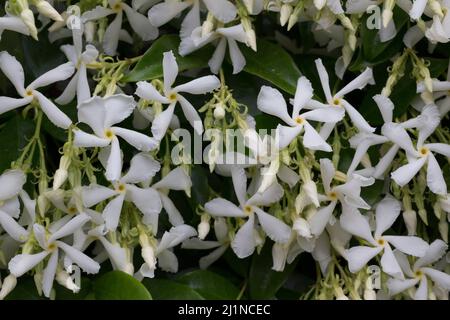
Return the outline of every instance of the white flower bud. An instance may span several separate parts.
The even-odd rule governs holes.
[[[153,247],[151,246],[147,246],[143,248],[142,249],[141,253],[144,260],[147,264],[150,269],[155,269],[156,267],[156,259]]]
[[[66,180],[68,176],[68,170],[71,161],[69,157],[65,155],[64,155],[60,158],[59,167],[56,171],[54,177],[53,186],[53,190],[55,190],[59,189]]]
[[[56,278],[57,282],[61,285],[70,290],[74,293],[78,293],[80,291],[80,287],[78,286],[74,283],[72,278],[66,271],[62,270],[58,272],[57,271]]]
[[[4,279],[0,292],[0,300],[2,300],[15,288],[17,283],[17,279],[14,275],[10,274]]]
[[[133,263],[129,262],[127,262],[124,268],[124,270],[121,270],[124,272],[128,274],[133,276],[134,272],[134,267]]]
[[[208,234],[210,230],[210,226],[209,222],[210,218],[209,215],[205,214],[201,216],[201,221],[198,226],[198,238],[203,241]]]
[[[314,6],[319,10],[323,9],[323,8],[325,5],[327,1],[325,0],[314,0]]]
[[[220,120],[224,118],[225,116],[225,110],[221,103],[219,103],[215,106],[213,114],[215,119],[218,120]]]
[[[288,251],[286,247],[279,243],[275,243],[272,248],[272,252],[273,264],[272,269],[278,272],[282,272],[284,270],[286,262]]]
[[[95,34],[96,26],[96,25],[93,21],[89,21],[84,24],[84,33],[86,41],[86,42],[91,43],[93,42]]]
[[[63,21],[63,19],[59,13],[46,1],[42,0],[40,0],[35,4],[38,11],[43,15],[53,20],[58,21]]]
[[[29,30],[30,31],[30,35],[36,40],[38,39],[37,33],[38,33],[35,23],[33,12],[29,9],[25,9],[20,13],[20,17]]]
[[[305,192],[307,196],[316,207],[319,207],[320,205],[318,198],[317,188],[315,183],[311,180],[309,180],[302,185],[302,187]]]
[[[344,293],[342,289],[343,288],[337,287],[335,288],[334,288],[336,300],[349,300],[349,299]]]
[[[411,236],[416,234],[417,220],[417,216],[415,211],[413,210],[405,210],[402,215],[406,226],[408,231],[408,235]]]
[[[49,202],[46,196],[42,194],[40,195],[39,195],[37,200],[38,208],[39,212],[41,216],[44,216],[47,211],[49,206]]]
[[[285,3],[285,4],[282,5],[280,12],[280,22],[281,26],[284,26],[288,21],[293,11],[293,7],[290,5]]]
[[[299,217],[295,219],[293,226],[293,230],[296,231],[299,236],[306,238],[308,238],[308,239],[312,237],[309,223],[304,219]]]
[[[246,32],[248,44],[251,48],[252,50],[256,52],[257,51],[257,47],[256,36],[255,31],[252,29],[247,29]]]
[[[448,230],[449,232],[448,222],[443,219],[439,222],[438,227],[439,231],[442,239],[447,243],[448,243]]]

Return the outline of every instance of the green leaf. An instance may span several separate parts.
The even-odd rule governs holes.
[[[81,288],[79,292],[78,293],[74,293],[66,288],[56,283],[56,281],[54,282],[55,294],[55,299],[58,300],[82,300],[86,299],[87,296],[91,294],[92,287],[92,283],[90,279],[86,277],[82,277],[80,286]]]
[[[239,289],[235,286],[227,279],[217,274],[207,270],[198,270],[185,274],[177,278],[177,281],[187,285],[196,291],[206,299],[223,300],[233,300],[237,298],[239,294]]]
[[[180,72],[189,69],[206,67],[209,60],[212,55],[213,47],[208,46],[194,52],[182,58],[178,53],[178,49],[180,41],[178,35],[164,35],[154,42],[151,47],[147,50],[131,72],[126,75],[122,80],[124,82],[135,82],[143,80],[150,80],[163,77],[163,70],[162,65],[163,53],[172,50],[176,58],[178,66]]]
[[[34,122],[28,119],[23,119],[19,114],[15,114],[13,117],[6,122],[5,126],[0,129],[0,136],[2,137],[0,140],[0,172],[2,172],[10,167],[12,162],[18,159],[20,155],[22,150],[26,145],[29,139],[33,136],[34,130]]]
[[[257,76],[270,82],[281,89],[293,95],[295,94],[298,78],[302,75],[291,56],[280,46],[264,40],[258,40],[258,50],[255,52],[249,48],[242,46],[240,48],[246,59],[246,64],[244,71]]]
[[[297,263],[297,259],[290,264],[286,264],[284,271],[280,272],[277,272],[271,269],[273,264],[271,251],[272,243],[266,242],[260,254],[254,254],[253,257],[249,277],[249,283],[250,299],[273,299],[278,290],[280,289],[290,274],[294,269]]]
[[[155,300],[205,300],[203,296],[187,285],[170,280],[162,279],[144,279],[143,283],[150,292]]]
[[[94,289],[95,299],[100,300],[150,300],[153,298],[143,284],[131,276],[121,271],[112,271],[103,275],[95,281],[93,285]]]

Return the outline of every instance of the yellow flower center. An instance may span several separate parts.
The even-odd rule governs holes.
[[[421,278],[423,274],[421,270],[417,270],[414,274],[416,278]]]
[[[27,89],[25,93],[27,95],[25,96],[31,97],[29,96],[33,96],[33,91],[31,89]]]
[[[429,148],[423,147],[421,148],[420,148],[419,152],[422,157],[428,155],[429,150],[427,149]]]
[[[380,246],[384,246],[386,242],[384,239],[378,239],[377,242]]]
[[[177,99],[177,94],[174,92],[173,92],[169,94],[167,98],[171,101],[169,102],[175,102]]]
[[[105,129],[105,137],[108,139],[112,139],[114,136],[114,134],[112,130],[111,129],[107,129],[106,131]]]
[[[116,3],[112,8],[113,11],[118,12],[122,10],[122,5],[119,1],[119,3]]]
[[[248,205],[247,204],[244,208],[244,212],[248,215],[252,213],[253,211],[252,206]]]
[[[77,209],[76,208],[72,206],[73,207],[68,208],[68,213],[73,215],[73,214],[77,213]]]
[[[299,125],[304,123],[304,119],[300,117],[297,117],[295,120],[296,123],[299,124]]]
[[[328,193],[328,198],[332,201],[333,201],[337,200],[338,196],[336,192],[334,191]]]
[[[116,189],[118,192],[124,192],[126,188],[127,187],[123,184],[119,184]]]
[[[48,251],[53,251],[57,249],[57,245],[54,243],[50,243],[48,246]]]
[[[337,98],[334,98],[332,102],[332,105],[335,106],[339,107],[343,105],[342,104],[341,99]]]

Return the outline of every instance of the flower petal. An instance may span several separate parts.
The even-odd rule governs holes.
[[[192,185],[191,179],[186,173],[182,167],[177,167],[171,171],[158,182],[151,186],[156,189],[163,189],[180,190],[182,191],[190,189]]]
[[[287,106],[285,101],[281,93],[277,89],[267,86],[262,86],[257,98],[257,103],[258,109],[265,113],[272,115],[279,118],[289,125],[296,125],[296,124],[289,115],[287,111]]]
[[[176,61],[176,59],[172,51],[169,51],[164,53],[163,58],[163,64],[164,84],[164,88],[165,92],[169,92],[178,74],[178,65]]]
[[[188,121],[192,127],[193,127],[197,134],[201,135],[203,132],[203,123],[197,111],[188,100],[186,100],[183,96],[179,95],[178,96],[178,100],[185,116]]]
[[[447,194],[447,188],[443,173],[436,159],[432,153],[430,153],[427,158],[428,158],[427,175],[427,184],[430,189],[433,193],[443,195]]]
[[[254,208],[256,216],[257,215],[259,223],[260,223],[262,228],[269,238],[276,242],[281,243],[285,243],[289,241],[291,234],[291,228],[286,224],[282,221],[271,215],[258,208]]]
[[[8,268],[11,274],[13,274],[16,278],[21,276],[33,268],[42,261],[48,256],[49,252],[45,251],[35,254],[21,254],[17,255],[10,260],[8,264]]]
[[[174,18],[190,5],[186,2],[174,1],[165,1],[162,3],[157,4],[150,8],[148,12],[148,18],[153,26],[159,27],[165,24]]]
[[[74,130],[74,145],[78,147],[105,147],[109,145],[111,141],[107,139],[99,138],[98,136],[91,134],[85,132],[81,130]]]
[[[112,129],[115,134],[123,139],[138,150],[147,152],[155,149],[158,145],[157,140],[144,134],[140,133],[136,131],[118,127],[112,127]]]
[[[413,178],[419,171],[423,166],[425,163],[427,159],[427,157],[421,157],[420,159],[414,160],[391,173],[391,178],[401,187],[402,187],[410,182]]]
[[[236,234],[234,238],[231,243],[231,246],[237,257],[241,259],[245,258],[253,254],[254,250],[256,246],[256,242],[254,232],[254,215],[250,215],[248,220],[241,227]]]
[[[58,247],[62,249],[65,253],[74,262],[85,272],[89,274],[95,274],[99,272],[100,268],[99,263],[95,261],[91,258],[85,254],[61,241],[56,241]]]
[[[165,104],[170,102],[169,101],[166,97],[165,97],[161,95],[151,83],[144,81],[140,81],[135,85],[137,85],[136,94],[138,96],[141,98],[151,101],[155,100]]]
[[[66,80],[74,74],[75,70],[74,63],[68,62],[57,67],[45,73],[33,81],[28,87],[33,90],[52,84],[59,81]]]
[[[51,122],[56,126],[64,129],[68,129],[72,122],[70,118],[64,113],[56,107],[57,106],[38,91],[33,91],[33,95],[36,97],[39,102],[41,108]]]
[[[448,248],[448,245],[443,241],[439,239],[437,239],[430,244],[429,247],[424,255],[417,260],[414,265],[414,269],[418,269],[423,267],[434,263],[440,259],[446,252]]]
[[[2,186],[0,189],[0,201],[4,201],[18,195],[26,181],[26,177],[23,171],[19,170],[8,170],[0,175],[0,186]]]
[[[47,263],[47,265],[45,269],[44,269],[42,281],[42,290],[44,294],[46,297],[50,297],[51,290],[53,286],[53,282],[55,277],[58,261],[58,250],[55,250],[51,255]]]
[[[23,97],[25,94],[24,81],[25,77],[22,65],[18,62],[16,58],[5,51],[0,52],[0,68],[4,74],[11,82],[14,86],[19,94]]]
[[[105,222],[105,225],[107,229],[111,231],[115,231],[118,225],[121,213],[125,195],[124,194],[120,194],[108,203],[104,209],[102,215]]]
[[[109,25],[106,30],[104,34],[102,43],[103,47],[105,53],[109,55],[115,55],[117,50],[122,22],[122,11],[119,11],[114,19]]]
[[[226,23],[230,22],[236,17],[237,11],[237,10],[234,4],[227,0],[205,0],[203,1],[207,9],[207,10],[213,14],[215,18],[224,23]]]
[[[381,252],[382,247],[375,247],[375,248],[363,246],[356,246],[358,247],[353,247],[347,250],[346,251],[346,258],[348,262],[348,265],[350,272],[355,273],[362,269],[371,259]]]
[[[395,247],[400,251],[406,254],[418,257],[421,257],[425,255],[429,247],[429,245],[422,239],[418,237],[414,236],[383,236],[383,238]]]
[[[162,193],[158,193],[161,199],[162,205],[168,215],[169,221],[172,225],[173,226],[177,226],[185,223],[182,216],[172,201],[169,197]]]
[[[107,162],[105,175],[108,180],[111,181],[117,181],[120,179],[122,168],[122,155],[119,143],[117,137],[113,137],[111,141],[111,147],[109,156]]]
[[[401,208],[401,203],[390,195],[388,195],[376,205],[376,224],[375,237],[379,237],[388,229],[392,226],[400,214]]]
[[[138,34],[143,41],[147,41],[155,39],[158,35],[158,30],[151,22],[148,18],[136,11],[131,8],[126,4],[122,2],[122,7],[128,19],[128,21],[133,30]]]
[[[376,245],[376,243],[371,233],[371,229],[369,224],[367,220],[361,215],[357,209],[351,208],[349,210],[345,210],[341,215],[340,222],[343,229],[348,232],[356,236],[366,240],[370,243]]]
[[[209,201],[205,204],[205,208],[206,212],[207,212],[213,216],[218,217],[244,217],[246,216],[242,210],[234,204],[226,199],[220,198],[216,198]]]
[[[153,136],[153,138],[157,140],[157,141],[161,141],[165,134],[171,122],[172,118],[174,114],[175,103],[171,103],[167,109],[155,116],[154,120],[153,120],[151,129]]]
[[[402,270],[395,257],[389,245],[384,246],[384,252],[381,259],[380,263],[384,272],[389,275],[395,278],[400,279],[404,279],[404,276]]]
[[[192,94],[204,94],[212,91],[216,89],[220,86],[220,80],[216,76],[210,75],[208,76],[204,76],[178,86],[173,89],[176,92],[186,92]]]
[[[20,224],[4,211],[0,210],[0,224],[1,226],[8,235],[15,240],[19,242],[25,242],[28,237],[28,231],[23,228]]]
[[[154,177],[156,173],[160,171],[161,166],[159,162],[154,159],[153,157],[148,154],[144,153],[139,153],[133,157],[130,162],[130,167],[126,175],[122,177],[121,181],[124,183],[137,183],[147,181],[153,177]]]

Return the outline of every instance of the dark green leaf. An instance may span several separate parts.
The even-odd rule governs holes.
[[[150,80],[163,77],[162,61],[163,57],[163,53],[172,50],[176,58],[178,66],[180,72],[185,70],[203,67],[207,66],[208,61],[211,57],[213,48],[210,46],[205,47],[190,54],[182,58],[178,53],[178,49],[180,41],[178,35],[164,35],[154,42],[150,48],[146,52],[136,65],[134,69],[123,78],[122,81],[127,82],[135,82],[143,80]]]
[[[137,280],[131,276],[121,271],[112,271],[103,275],[95,281],[93,285],[94,289],[95,299],[100,300],[151,300],[152,298],[150,294],[145,287]]]
[[[191,288],[187,285],[176,282],[171,280],[161,279],[146,279],[142,282],[150,292],[155,300],[204,300],[204,298],[197,292]]]
[[[187,285],[196,291],[200,294],[207,299],[224,300],[232,300],[237,298],[239,294],[239,289],[235,286],[227,279],[217,274],[207,270],[197,270],[192,272],[185,274],[177,278],[177,282],[178,281]]]
[[[258,40],[258,50],[255,52],[249,48],[242,46],[240,47],[246,59],[246,64],[244,71],[255,75],[270,82],[281,89],[293,95],[296,91],[297,81],[301,74],[292,57],[280,46],[264,40]]]

